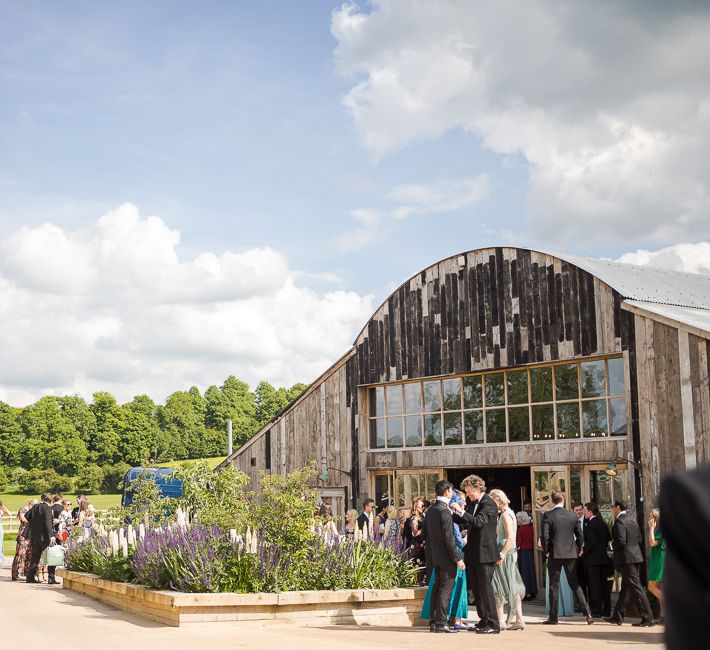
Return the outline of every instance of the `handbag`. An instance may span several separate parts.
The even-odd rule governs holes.
[[[64,559],[65,551],[64,547],[59,544],[55,544],[48,547],[46,553],[46,560],[47,566],[53,566],[55,567],[64,565]]]

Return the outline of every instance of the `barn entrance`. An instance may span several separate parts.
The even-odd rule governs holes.
[[[531,500],[531,475],[530,466],[518,466],[514,467],[486,467],[452,468],[446,469],[446,477],[458,490],[463,479],[471,474],[475,474],[481,477],[485,482],[487,492],[495,488],[503,490],[510,500],[510,507],[516,512],[522,509],[523,503]]]

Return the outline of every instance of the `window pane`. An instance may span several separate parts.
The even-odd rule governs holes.
[[[479,444],[484,442],[483,421],[483,415],[482,411],[464,412],[465,424],[465,444]]]
[[[533,440],[554,440],[554,415],[553,406],[551,405],[532,406],[532,424]]]
[[[624,399],[618,398],[620,399],[609,399],[609,413],[611,421],[610,431],[612,435],[627,435],[626,403]]]
[[[485,394],[485,403],[487,407],[494,406],[500,406],[504,404],[504,373],[497,373],[487,374],[484,376]]]
[[[561,400],[578,399],[578,368],[577,364],[556,365],[554,369],[556,396],[556,400]]]
[[[448,413],[444,414],[444,444],[454,445],[463,443],[462,428],[462,419],[460,411],[455,413]]]
[[[508,404],[528,404],[528,385],[527,370],[519,370],[506,372],[507,378],[508,400]]]
[[[384,448],[385,444],[385,434],[384,419],[380,418],[376,419],[370,419],[370,444],[371,448]]]
[[[402,447],[403,443],[403,422],[401,417],[396,417],[392,418],[387,418],[387,447]]]
[[[395,386],[390,386],[386,387],[386,405],[387,415],[402,415],[402,385],[397,385]]]
[[[529,410],[526,405],[525,407],[509,408],[508,413],[509,441],[530,441],[529,420]]]
[[[557,404],[557,420],[558,438],[580,438],[580,432],[579,401],[574,403],[562,404]]]
[[[475,375],[477,376],[465,377],[463,379],[463,393],[464,407],[465,409],[474,408],[479,408],[483,406],[482,387],[482,375]]]
[[[541,368],[534,368],[530,370],[531,398],[531,402],[548,402],[552,401],[552,367],[543,367]]]
[[[506,442],[505,409],[486,410],[487,443]]]
[[[608,369],[609,377],[608,381],[609,391],[609,395],[621,396],[625,396],[624,363],[624,358],[608,359]]]
[[[430,446],[441,445],[441,415],[436,414],[434,415],[424,415],[424,429],[425,445]]]
[[[460,378],[456,378],[452,379],[447,379],[442,381],[444,411],[461,410],[461,382]]]
[[[408,383],[404,385],[405,413],[420,413],[422,404],[421,385],[418,381],[414,383]]]
[[[406,437],[406,446],[416,447],[422,445],[422,423],[421,416],[411,416],[405,417]]]
[[[425,412],[439,411],[441,408],[440,381],[428,381],[423,382],[424,400],[424,408]]]
[[[598,437],[607,435],[607,424],[606,399],[595,400],[582,403],[583,415],[583,429],[585,437]]]
[[[384,387],[376,387],[370,389],[369,401],[370,407],[370,417],[380,417],[384,415]]]
[[[591,362],[582,362],[580,371],[581,375],[582,393],[582,397],[597,397],[606,395],[605,364],[603,360]]]

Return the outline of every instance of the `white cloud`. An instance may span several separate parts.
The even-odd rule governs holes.
[[[344,100],[365,145],[377,158],[415,141],[435,137],[447,129],[462,127],[495,153],[522,155],[530,165],[529,209],[533,236],[559,242],[576,236],[589,240],[632,238],[665,243],[710,234],[710,173],[706,153],[710,145],[710,47],[706,44],[710,23],[710,6],[692,2],[650,3],[645,1],[576,3],[498,1],[491,3],[462,0],[377,0],[366,10],[351,2],[333,12],[331,30],[338,43],[334,56],[340,72],[354,81]]]
[[[651,266],[679,271],[710,275],[710,242],[702,241],[695,243],[681,243],[653,251],[640,249],[623,255],[616,261],[634,264]]]
[[[253,384],[263,378],[279,385],[312,380],[351,345],[353,336],[372,312],[372,297],[345,291],[319,293],[298,282],[311,276],[291,269],[284,255],[270,248],[257,248],[240,252],[204,253],[192,259],[181,260],[178,249],[181,235],[156,216],[142,217],[135,205],[125,204],[101,217],[88,232],[68,232],[52,224],[20,229],[0,242],[0,336],[4,342],[0,358],[0,399],[16,404],[27,403],[44,394],[77,392],[88,397],[94,390],[109,389],[124,401],[141,392],[162,400],[168,393],[195,384],[203,388],[233,374]],[[317,279],[337,283],[339,277],[329,273]]]
[[[350,214],[361,225],[349,230],[338,238],[336,243],[341,250],[350,251],[368,247],[385,239],[387,234],[386,222],[392,220],[403,220],[415,215],[426,215],[461,210],[470,206],[486,198],[489,190],[489,180],[487,174],[480,174],[471,178],[463,179],[441,179],[430,184],[416,183],[408,183],[395,186],[388,192],[385,198],[391,204],[400,204],[387,209],[360,208],[352,210]]]

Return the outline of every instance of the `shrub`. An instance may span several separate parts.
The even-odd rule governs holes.
[[[104,476],[104,472],[98,465],[90,464],[83,468],[75,479],[76,489],[80,492],[91,494],[94,494],[99,492]]]
[[[8,482],[8,475],[5,470],[4,467],[0,466],[0,492],[2,492],[7,488]]]
[[[107,465],[103,467],[103,477],[101,485],[101,490],[103,493],[110,494],[120,493],[122,491],[124,478],[130,467],[127,463],[118,463],[114,465]]]
[[[45,492],[66,493],[71,491],[73,486],[73,478],[61,475],[52,469],[43,469],[35,468],[27,471],[19,475],[18,480],[18,485],[21,492],[28,494],[40,494]]]

